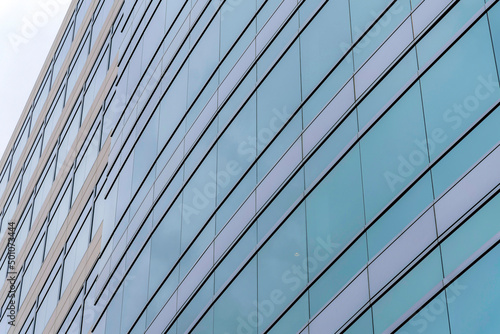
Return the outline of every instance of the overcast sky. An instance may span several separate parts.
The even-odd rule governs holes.
[[[2,157],[10,138],[43,65],[71,1],[67,0],[0,0],[0,100],[1,104],[0,113],[0,158]]]

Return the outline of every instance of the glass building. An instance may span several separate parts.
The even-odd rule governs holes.
[[[0,217],[1,333],[144,333],[285,334],[364,333],[500,334],[500,85],[500,5],[497,0],[161,0],[73,0],[0,164]]]

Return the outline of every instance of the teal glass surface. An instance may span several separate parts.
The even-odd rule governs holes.
[[[215,234],[215,219],[211,219],[210,221],[201,231],[182,258],[180,262],[180,276],[181,278],[188,274],[192,267],[196,264],[197,260],[201,257],[214,238]]]
[[[121,319],[121,314],[123,291],[123,285],[117,291],[111,300],[107,309],[105,318],[106,333],[110,333],[117,330],[120,331]]]
[[[194,238],[213,210],[215,206],[215,202],[217,191],[216,181],[212,178],[215,174],[216,164],[216,152],[212,151],[205,159],[196,172],[184,190],[183,195],[183,201],[182,205],[172,209],[182,211],[181,251],[185,249],[189,243]]]
[[[428,156],[421,103],[420,93],[418,85],[414,85],[380,120],[361,140],[361,157],[366,215],[368,222],[381,210],[428,164]]]
[[[339,61],[341,56],[345,53],[351,44],[351,31],[349,23],[349,5],[347,0],[337,0],[328,2],[302,34],[300,38],[302,73],[302,90],[305,95],[310,93],[311,91],[334,65]],[[326,31],[335,31],[335,33],[323,33]]]
[[[142,251],[134,264],[126,276],[123,285],[123,301],[121,321],[121,331],[128,331],[131,327],[137,317],[148,299],[148,288],[147,284],[144,284],[144,278],[143,274],[149,272],[150,261],[149,263],[151,243],[148,243]]]
[[[243,261],[251,252],[257,243],[256,236],[256,227],[254,224],[245,234],[242,238],[225,258],[217,268],[214,275],[215,281],[215,291],[218,291],[223,285],[231,276]]]
[[[449,310],[451,331],[452,334],[495,334],[500,332],[500,318],[497,311],[500,307],[500,290],[498,284],[498,279],[500,276],[500,248],[498,245],[487,254],[464,274],[449,286],[446,290]]]
[[[325,142],[311,158],[306,162],[305,169],[305,184],[306,188],[310,186],[315,179],[323,172],[328,165],[334,161],[350,141],[354,139],[357,133],[356,115],[352,112],[345,120]]]
[[[214,305],[214,333],[257,333],[258,324],[262,321],[262,314],[258,313],[257,304],[257,259],[253,259],[238,276],[228,289],[227,289]]]
[[[489,240],[495,236],[500,230],[500,196],[498,194],[476,213],[448,238],[441,245],[443,257],[443,263],[445,275],[447,275],[457,268],[463,262]]]
[[[433,194],[430,173],[427,173],[401,198],[379,219],[371,226],[367,232],[369,258],[373,258],[378,253],[411,222],[433,201]]]
[[[451,334],[450,332],[448,318],[448,307],[446,297],[446,293],[443,292],[438,295],[428,304],[408,321],[405,325],[396,332],[396,334],[418,334],[422,333],[429,334]]]
[[[497,71],[500,71],[499,65],[500,61],[500,4],[497,3],[493,8],[491,8],[487,15],[489,20],[490,30],[494,48],[496,58],[497,62]]]
[[[422,67],[428,63],[432,58],[459,30],[484,4],[484,0],[460,0],[434,28],[427,33],[423,39],[418,42],[417,49],[420,67]]]
[[[411,0],[412,8],[415,9],[422,1],[423,0]]]
[[[363,200],[359,154],[357,145],[322,181],[306,199],[308,252],[322,259],[322,263],[326,263],[336,255],[363,227],[365,223],[364,218]],[[314,277],[323,266],[309,267],[310,278]]]
[[[375,20],[380,14],[391,2],[390,0],[376,0],[372,1],[356,0],[352,0],[349,2],[350,6],[351,23],[353,32],[353,38],[354,40],[358,39]]]
[[[258,325],[258,329],[259,333],[269,326],[272,321],[301,290],[307,282],[308,255],[306,245],[306,231],[304,205],[301,205],[286,221],[275,234],[264,246],[259,252],[257,256],[258,266],[258,310],[262,315],[262,320]],[[287,244],[287,248],[282,246]]]
[[[418,68],[415,49],[408,53],[370,93],[358,106],[357,110],[359,121],[359,130],[363,129],[376,114],[381,111],[384,106],[389,103],[391,99],[395,96],[417,71]]]
[[[271,229],[304,191],[304,174],[303,169],[297,173],[266,209],[259,218],[257,223],[258,233],[258,240],[262,239]]]
[[[436,195],[440,195],[455,182],[486,154],[496,146],[500,140],[500,133],[498,130],[500,127],[500,109],[497,109],[485,119],[455,147],[436,165],[432,168],[432,172],[434,188]]]
[[[471,30],[458,41],[421,79],[422,92],[427,132],[429,139],[429,153],[432,161],[500,97],[500,91],[497,79],[497,75],[487,20],[484,16],[480,21],[473,26]],[[460,67],[460,71],[455,70]]]
[[[277,128],[277,124],[283,124],[295,110],[301,101],[300,84],[300,75],[299,46],[297,41],[289,50],[276,66],[271,73],[257,90],[257,152],[260,153],[265,145],[270,141],[273,135],[273,128]]]
[[[219,232],[228,221],[231,217],[238,209],[239,207],[253,190],[256,184],[256,170],[255,165],[243,178],[235,189],[231,193],[229,196],[219,208],[216,214],[216,232]]]
[[[219,60],[220,27],[220,21],[216,19],[209,25],[202,38],[196,46],[189,59],[189,73],[188,78],[189,82],[188,87],[188,103],[191,103],[195,98],[214,70]]]
[[[222,57],[227,52],[241,32],[249,22],[256,10],[256,0],[247,0],[238,2],[236,7],[234,3],[224,2],[222,5],[220,19],[220,52]]]
[[[187,69],[185,68],[179,72],[179,73],[163,97],[160,106],[159,126],[158,147],[162,147],[165,145],[177,126],[186,111],[187,105],[187,95],[188,73]],[[185,131],[184,127],[181,131]]]
[[[367,34],[363,36],[354,49],[353,54],[354,54],[355,70],[359,69],[364,62],[368,59],[404,20],[409,14],[411,9],[410,0],[397,0],[375,24],[368,32]],[[365,9],[371,6],[377,6],[377,2],[378,2],[382,5],[381,1],[365,1],[364,6],[358,5],[354,5],[358,10],[362,7]],[[372,17],[373,22],[377,17],[378,12],[377,9],[371,9],[369,13]],[[361,30],[359,27],[353,26],[353,32],[354,36],[358,35]],[[357,13],[354,13],[354,20],[358,20]],[[360,0],[355,0],[350,3],[355,3]],[[365,16],[366,12],[361,15]]]
[[[178,332],[182,332],[185,333],[190,326],[193,321],[200,313],[204,308],[206,304],[210,301],[213,295],[213,274],[207,279],[207,284],[203,285],[201,289],[195,295],[187,306],[183,311],[179,317],[177,326]]]
[[[153,115],[137,143],[134,150],[135,151],[134,164],[132,178],[132,189],[137,189],[148,171],[153,164],[154,161],[157,156],[158,121],[159,117],[158,118],[159,113],[157,112],[153,114]]]
[[[276,136],[273,142],[269,144],[267,149],[260,157],[257,165],[258,181],[262,180],[269,171],[277,164],[279,160],[293,144],[298,136],[300,136],[302,128],[302,116],[300,112],[294,116],[278,136]],[[276,121],[269,129],[269,135],[275,136],[280,128],[280,121]]]
[[[314,283],[309,290],[310,306],[310,313],[312,317],[332,298],[355,276],[367,262],[366,241],[365,235],[363,236],[355,243]]]
[[[372,313],[371,309],[369,309],[358,319],[357,319],[355,323],[344,332],[346,334],[354,334],[369,333],[373,333],[373,326]]]
[[[181,239],[181,212],[178,210],[170,210],[162,220],[151,238],[151,265],[149,268],[149,295],[151,296],[163,279],[171,269],[180,253]],[[173,205],[179,205],[179,201]]]
[[[272,334],[291,333],[297,333],[307,322],[309,318],[309,312],[308,297],[307,293],[300,298],[272,328],[268,333]]]
[[[412,306],[429,291],[440,282],[443,277],[441,263],[441,256],[439,250],[435,250],[430,254],[388,292],[373,306],[374,328],[374,334],[382,333],[390,326]]]
[[[256,131],[256,118],[255,97],[252,98],[243,108],[219,140],[217,148],[217,174],[214,181],[217,187],[217,203],[220,203],[254,160],[257,152]]]
[[[352,60],[352,53],[349,53],[337,66],[334,71],[330,74],[321,85],[307,101],[303,107],[303,123],[304,129],[313,120],[328,103],[341,89],[351,77],[353,73]],[[318,77],[323,78],[327,72],[322,74],[322,76],[318,73]],[[314,86],[320,82],[316,82],[310,84]],[[303,89],[304,97],[308,93]],[[303,75],[301,80],[305,80]],[[304,61],[303,67],[306,66]],[[302,45],[302,51],[304,48]]]
[[[262,79],[264,74],[268,72],[279,57],[281,55],[297,33],[299,25],[299,21],[298,14],[295,14],[289,21],[281,32],[272,42],[261,57],[258,60],[256,68],[257,72],[257,80]],[[259,37],[258,40],[261,39],[263,40],[268,37],[270,31],[265,31],[267,32],[261,33],[266,37]],[[298,70],[301,68],[297,68]]]

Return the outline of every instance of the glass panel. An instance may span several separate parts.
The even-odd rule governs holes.
[[[297,333],[307,322],[309,318],[308,306],[309,308],[308,297],[305,293],[287,312],[268,333],[278,334],[285,333]]]
[[[212,151],[200,166],[186,187],[183,192],[183,205],[177,208],[172,208],[182,211],[182,227],[181,250],[185,249],[190,241],[194,238],[215,207],[216,189],[216,184],[212,177],[215,173],[216,167],[216,152]]]
[[[257,145],[255,136],[256,132],[256,108],[255,106],[256,100],[253,96],[246,104],[218,141],[217,152],[218,157],[216,182],[217,184],[217,204],[223,199],[239,179],[241,175],[249,166],[254,160],[256,156]]]
[[[157,155],[158,124],[158,112],[155,112],[138,140],[134,149],[134,163],[132,179],[132,188],[134,192],[143,180],[154,161]]]
[[[387,244],[397,235],[413,220],[433,201],[433,194],[430,173],[428,173],[420,180],[400,199],[367,231],[369,257],[372,258]]]
[[[279,122],[285,122],[301,101],[300,86],[300,68],[298,43],[295,43],[289,50],[258,89],[257,94],[257,121],[258,153],[260,153],[265,145],[270,141],[272,134],[270,127]]]
[[[253,259],[238,276],[224,293],[217,301],[214,306],[214,333],[243,333],[248,334],[257,333],[258,324],[263,321],[263,317],[262,310],[257,311],[257,260]]]
[[[445,275],[448,275],[477,250],[500,231],[500,196],[498,195],[491,200],[468,220],[448,238],[441,245],[443,256],[443,264]]]
[[[158,142],[158,147],[162,148],[173,133],[174,130],[178,125],[186,110],[187,96],[187,76],[188,72],[185,67],[177,76],[174,80],[172,84],[163,97],[160,107],[159,129],[160,127]],[[186,131],[183,127],[180,131]]]
[[[248,22],[253,16],[257,8],[256,0],[248,0],[244,1],[223,2],[220,12],[221,30],[220,53],[222,57],[227,52]]]
[[[410,13],[410,0],[397,0],[390,8],[377,22],[359,42],[354,49],[355,70],[357,70]],[[363,1],[355,0],[350,2],[354,4],[355,9],[352,13],[353,19],[353,23],[359,20],[361,15],[367,21],[365,27],[353,26],[353,38],[357,39],[360,35],[382,12],[386,5],[389,5],[389,1]]]
[[[364,313],[355,323],[344,332],[346,334],[359,334],[363,333],[369,334],[373,333],[373,329],[372,312],[370,308],[369,310]]]
[[[417,85],[414,85],[361,140],[361,155],[366,216],[368,222],[428,164],[428,156],[422,111],[420,93]]]
[[[487,21],[484,17],[434,65],[421,80],[422,91],[427,131],[429,138],[429,153],[432,161],[434,159],[500,97],[500,92]],[[436,89],[436,87],[446,87],[445,91]]]
[[[370,93],[358,106],[357,109],[359,120],[359,128],[362,129],[396,94],[409,80],[417,71],[417,60],[415,50],[411,50],[392,70]]]
[[[330,173],[306,199],[308,254],[322,253],[321,257],[326,261],[334,257],[363,227],[365,223],[364,216],[360,161],[358,145],[330,172]],[[322,266],[314,268],[310,263],[309,274],[311,280],[321,270]]]
[[[357,130],[356,115],[352,112],[345,120],[325,142],[313,156],[306,162],[305,169],[305,185],[306,189],[310,186],[315,179],[321,174],[329,164],[333,162],[346,146],[357,134]]]
[[[488,13],[491,35],[493,42],[494,49],[497,61],[497,71],[500,71],[499,62],[500,64],[500,4],[496,4]]]
[[[433,181],[435,193],[439,196],[477,162],[497,144],[500,140],[500,131],[497,130],[500,128],[500,109],[497,109],[491,114],[459,143],[459,144],[432,168]]]
[[[325,80],[304,105],[303,108],[303,127],[305,128],[339,91],[352,75],[353,71],[352,66],[352,54],[349,54]],[[307,64],[302,58],[302,64],[303,72],[302,76],[303,80],[307,69]],[[305,49],[302,44],[301,50]],[[304,97],[306,93],[304,90]]]
[[[39,334],[43,332],[56,307],[58,303],[61,281],[61,275],[62,271],[59,270],[54,279],[50,284],[46,294],[38,309],[36,317],[36,321],[35,334]]]
[[[181,220],[181,211],[177,209],[181,200],[177,200],[173,207],[162,220],[151,238],[151,264],[149,274],[149,287],[150,285],[148,296],[151,296],[165,277],[177,260],[180,254]]]
[[[498,317],[498,311],[500,307],[500,289],[498,283],[500,276],[500,247],[498,245],[455,282],[446,289],[450,320],[451,332],[454,334],[478,333],[485,334],[494,334],[500,332],[500,317]]]
[[[378,334],[383,332],[421,298],[443,279],[441,263],[441,258],[439,250],[435,250],[430,254],[418,265],[381,298],[373,307],[374,329],[374,334]]]
[[[390,0],[376,0],[367,2],[363,0],[350,0],[350,8],[351,22],[353,29],[353,39],[355,40],[359,38],[366,30],[374,21],[383,10],[390,4]]]
[[[258,312],[262,314],[262,320],[258,324],[258,329],[261,333],[286,306],[306,284],[308,263],[306,244],[305,211],[302,204],[287,220],[259,252],[258,257]]]
[[[144,282],[144,274],[148,272],[150,264],[149,260],[150,256],[150,249],[151,243],[148,243],[142,251],[131,269],[125,278],[123,285],[122,318],[121,316],[121,328],[122,332],[128,331],[133,323],[136,319],[145,304],[146,304],[148,295],[147,291],[148,287]]]
[[[306,29],[300,37],[302,76],[302,88],[305,97],[311,91],[334,65],[338,62],[341,57],[349,48],[351,44],[351,32],[349,18],[349,4],[347,0],[328,1],[320,12]],[[348,61],[344,61],[346,68],[352,73],[352,65]],[[343,73],[342,68],[335,71]],[[335,93],[329,90],[328,94]],[[324,33],[328,31],[336,33]],[[342,80],[342,84],[347,80]]]
[[[418,43],[417,47],[419,63],[422,68],[453,36],[476,12],[484,4],[484,0],[463,0],[458,2],[448,14]]]
[[[216,18],[209,26],[191,54],[189,58],[189,74],[188,97],[188,103],[192,102],[212,73],[219,60],[219,28],[220,21]]]
[[[63,278],[62,285],[61,294],[63,294],[66,288],[82,259],[88,247],[90,238],[91,218],[90,213],[85,220],[82,227],[70,249],[67,253],[64,263],[63,272]]]
[[[310,312],[311,316],[315,314],[347,284],[354,276],[366,263],[367,259],[366,244],[366,239],[363,235],[359,240],[346,251],[319,279],[309,290],[310,306]]]
[[[400,334],[417,334],[421,333],[430,334],[448,334],[450,333],[447,308],[446,296],[445,292],[443,292],[437,296],[427,305],[420,311],[407,323],[399,330],[395,333]]]

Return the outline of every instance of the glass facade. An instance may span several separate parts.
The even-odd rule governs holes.
[[[95,0],[74,0],[0,165],[0,274],[2,278],[0,333],[168,333],[239,334],[282,333],[375,333],[499,333],[500,225],[500,4],[498,0]]]

